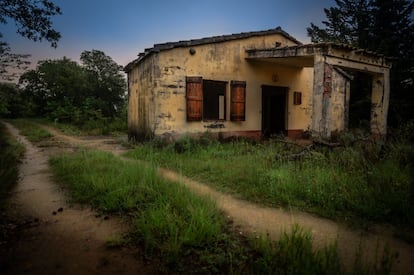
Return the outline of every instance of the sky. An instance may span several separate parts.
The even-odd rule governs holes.
[[[272,29],[278,26],[303,43],[310,42],[306,34],[306,29],[312,22],[319,25],[325,18],[324,9],[335,5],[333,0],[173,0],[52,0],[62,9],[62,14],[52,18],[54,28],[61,33],[62,37],[59,41],[56,49],[52,48],[48,42],[33,42],[16,34],[16,27],[13,21],[0,26],[0,31],[3,35],[3,40],[9,43],[14,53],[31,54],[31,59],[34,65],[39,60],[64,58],[64,56],[77,61],[83,51],[95,49],[102,51],[120,65],[124,66],[136,58],[138,54],[158,43],[172,42],[228,34]]]

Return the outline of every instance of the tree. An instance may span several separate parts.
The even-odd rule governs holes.
[[[414,88],[414,47],[412,46],[414,42],[414,27],[413,18],[414,2],[405,0],[335,0],[337,6],[324,10],[328,20],[321,22],[326,27],[322,28],[312,23],[307,30],[312,42],[336,42],[349,44],[360,48],[364,48],[382,54],[392,59],[393,66],[391,72],[391,91],[389,120],[390,124],[396,126],[402,122],[414,119],[414,96],[412,92]],[[362,91],[367,91],[366,87],[357,85],[357,88]],[[360,75],[356,73],[357,79],[360,79]]]
[[[12,80],[16,79],[18,71],[27,69],[30,62],[26,59],[30,56],[26,54],[18,54],[12,53],[10,48],[7,43],[0,41],[0,73],[1,79],[8,81],[12,81]],[[1,33],[0,36],[1,39]]]
[[[19,88],[17,84],[11,83],[0,83],[0,116],[9,118],[26,117],[32,115],[31,110],[31,105],[30,101],[26,100],[23,90]]]
[[[337,7],[332,7],[324,10],[327,20],[321,22],[327,27],[323,29],[312,23],[310,27],[307,28],[308,36],[310,36],[312,42],[316,43],[321,42],[334,42],[347,44],[359,47],[365,47],[360,43],[365,43],[368,38],[368,32],[370,24],[369,14],[370,12],[370,8],[367,0],[335,0]]]
[[[20,79],[20,84],[25,87],[25,95],[28,101],[32,102],[35,107],[35,114],[38,116],[48,115],[52,117],[57,118],[63,121],[71,122],[71,116],[75,116],[72,106],[79,107],[87,97],[86,91],[88,86],[83,68],[76,62],[64,57],[63,59],[41,61],[35,70],[31,70],[23,74]],[[58,115],[56,112],[60,112]]]
[[[50,60],[40,61],[36,69],[28,71],[21,76],[20,83],[24,87],[24,96],[32,105],[33,113],[38,116],[45,116],[51,119],[74,124],[82,126],[86,123],[100,120],[105,121],[113,118],[121,113],[124,105],[126,85],[124,76],[121,71],[122,67],[116,64],[112,59],[101,51],[95,50],[91,51],[85,51],[81,54],[82,65],[67,58],[55,60]]]
[[[46,0],[0,0],[0,23],[7,24],[7,18],[12,19],[15,23],[17,27],[17,33],[34,41],[41,41],[45,39],[51,43],[52,47],[56,47],[57,43],[61,36],[60,33],[52,28],[52,24],[51,17],[55,15],[61,14],[60,8],[50,1]]]
[[[33,41],[41,41],[44,39],[51,43],[51,47],[57,47],[57,43],[61,36],[54,28],[53,30],[51,18],[55,15],[61,14],[60,8],[50,1],[46,0],[0,0],[0,24],[7,24],[7,19],[10,19],[15,22],[17,29],[17,33]],[[18,54],[12,53],[8,43],[0,40],[0,78],[10,81],[14,79],[16,70],[25,69],[29,63],[26,59],[30,56],[26,54]],[[0,32],[0,38],[2,38],[2,34]]]
[[[107,117],[114,117],[122,108],[125,100],[126,82],[125,77],[122,71],[122,66],[119,65],[103,52],[98,50],[93,50],[91,51],[84,51],[81,55],[81,61],[87,73],[90,86],[90,92],[92,97],[96,99],[97,107],[102,110],[103,115]]]

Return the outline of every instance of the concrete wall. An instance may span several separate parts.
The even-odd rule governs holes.
[[[140,139],[149,138],[154,131],[155,124],[154,123],[155,109],[153,104],[155,95],[154,79],[159,76],[159,72],[157,68],[158,60],[157,55],[152,55],[147,58],[131,71],[128,74],[129,95],[128,100],[128,136]]]
[[[287,112],[287,130],[308,130],[311,124],[313,75],[313,69],[285,66],[269,62],[249,62],[245,60],[246,54],[245,49],[274,47],[277,42],[284,46],[296,45],[295,43],[278,34],[270,35],[197,46],[192,47],[196,53],[190,54],[190,47],[175,48],[154,53],[129,72],[130,83],[129,112],[128,126],[134,129],[129,133],[142,135],[142,131],[153,131],[157,136],[166,133],[204,132],[208,129],[213,132],[242,133],[246,134],[251,133],[260,134],[261,128],[261,85],[281,86],[289,88]],[[185,76],[200,76],[207,80],[228,81],[226,100],[226,120],[217,122],[211,121],[186,122]],[[239,122],[230,121],[230,80],[246,81],[246,120]],[[302,92],[302,105],[293,105],[293,95],[295,91]],[[220,123],[225,128],[208,128],[215,123]]]

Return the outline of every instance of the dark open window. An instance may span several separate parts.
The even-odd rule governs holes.
[[[203,97],[203,120],[226,120],[226,90],[227,82],[221,81],[203,80],[203,93],[202,91]]]

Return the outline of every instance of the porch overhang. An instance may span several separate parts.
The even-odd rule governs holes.
[[[260,61],[269,62],[298,67],[313,67],[315,56],[323,56],[331,59],[335,66],[351,69],[376,73],[381,68],[390,68],[391,64],[385,56],[369,51],[347,45],[334,43],[319,43],[317,44],[309,44],[286,47],[258,49],[250,49],[246,50],[246,61]]]

